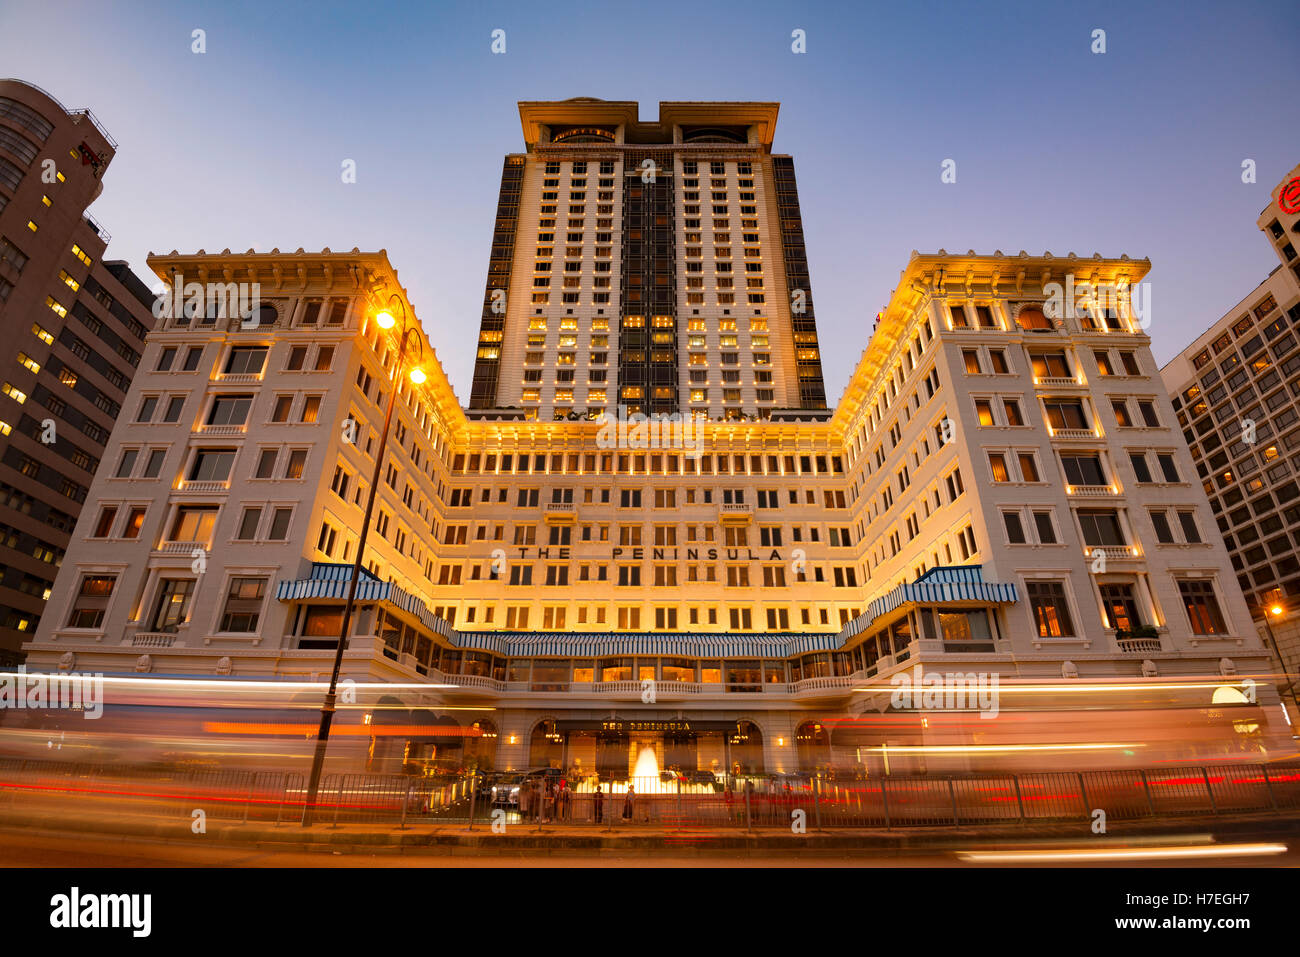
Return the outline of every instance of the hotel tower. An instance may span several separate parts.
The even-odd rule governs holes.
[[[505,156],[470,401],[471,416],[502,407],[539,422],[595,417],[625,405],[627,413],[675,413],[730,420],[769,419],[776,410],[825,410],[826,404],[793,159],[771,151],[779,104],[742,102],[660,103],[658,121],[640,121],[637,103],[580,98],[558,102],[520,102],[525,152]]]
[[[769,153],[775,104],[663,104],[658,124],[640,124],[630,103],[521,104],[528,153],[506,158],[471,406],[463,409],[408,304],[425,381],[396,376],[397,339],[375,317],[405,291],[385,252],[165,253],[148,259],[161,282],[259,284],[260,307],[245,316],[227,307],[167,318],[152,334],[29,655],[34,666],[70,670],[319,681],[330,672],[388,401],[396,393],[343,675],[395,686],[375,718],[410,727],[412,714],[436,714],[440,732],[399,741],[389,756],[455,770],[469,755],[500,769],[555,765],[624,778],[649,750],[661,769],[780,771],[831,764],[862,772],[965,765],[973,745],[1002,763],[1171,761],[1181,740],[1233,758],[1273,747],[1283,724],[1273,688],[1233,689],[1268,665],[1130,295],[1060,306],[1060,289],[1135,289],[1150,263],[1127,257],[912,252],[836,407],[823,413],[811,311],[792,311],[793,290],[808,289],[789,162]],[[900,711],[891,693],[926,674],[1001,680],[999,715]],[[647,412],[707,411],[690,432],[617,427],[588,415],[619,404]],[[504,312],[491,311],[493,290],[504,289]]]

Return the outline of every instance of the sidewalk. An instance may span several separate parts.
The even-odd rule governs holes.
[[[855,850],[898,854],[971,845],[1042,844],[1097,839],[1086,823],[1009,825],[953,828],[908,827],[904,830],[839,828],[795,834],[786,828],[756,828],[750,833],[740,830],[667,829],[650,825],[616,825],[613,831],[599,827],[513,824],[497,835],[486,822],[428,824],[413,819],[404,830],[393,824],[317,824],[309,829],[293,823],[207,821],[203,832],[196,835],[188,818],[168,818],[156,815],[124,814],[92,819],[69,810],[0,808],[0,828],[180,841],[201,841],[253,847],[272,846],[327,851],[345,847],[377,852],[459,855],[517,855],[522,852],[559,856],[626,853],[686,855],[788,855],[839,856]],[[1283,838],[1300,833],[1300,816],[1269,814],[1217,818],[1210,816],[1163,821],[1143,821],[1112,825],[1103,839],[1166,837],[1172,841],[1192,835]]]

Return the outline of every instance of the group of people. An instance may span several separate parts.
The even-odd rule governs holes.
[[[554,778],[549,776],[543,779],[527,778],[520,786],[518,797],[519,813],[524,820],[535,820],[540,823],[572,821],[572,807],[573,791],[569,788],[567,778]],[[606,795],[598,782],[592,793],[592,818],[595,823],[604,823],[604,806]],[[636,796],[634,787],[629,784],[623,803],[621,818],[629,823],[633,820]]]
[[[572,807],[572,793],[564,777],[557,780],[548,776],[544,781],[527,778],[520,786],[518,798],[520,815],[526,820],[536,820],[541,823],[548,823],[552,821],[565,821],[571,819]]]

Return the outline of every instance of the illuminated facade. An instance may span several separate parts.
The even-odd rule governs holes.
[[[1052,322],[1044,317],[1044,287],[1067,279],[1139,283],[1149,264],[1129,259],[913,254],[832,417],[826,420],[705,422],[696,433],[650,444],[650,434],[587,421],[477,420],[466,415],[426,342],[423,386],[400,385],[367,551],[359,610],[343,673],[359,680],[428,684],[419,707],[443,708],[492,737],[498,768],[557,763],[625,775],[640,748],[654,747],[658,766],[782,770],[827,763],[866,767],[899,740],[931,741],[937,729],[905,733],[867,725],[827,734],[833,716],[888,716],[891,678],[918,671],[997,674],[1009,680],[1106,682],[1261,673],[1265,660],[1143,334],[1126,308]],[[249,319],[219,308],[162,320],[148,346],[28,659],[36,668],[321,680],[329,671],[394,364],[392,341],[372,316],[401,285],[383,253],[158,254],[149,261],[161,280],[260,284],[261,309]],[[1171,542],[1154,530],[1158,512],[1176,532]]]
[[[121,262],[103,262],[109,235],[85,213],[103,189],[102,178],[116,151],[116,145],[88,110],[68,111],[43,90],[17,80],[0,79],[0,328],[9,344],[0,373],[0,665],[18,661],[20,645],[34,634],[76,522],[153,323],[148,288]]]
[[[1257,223],[1281,264],[1254,290],[1163,368],[1161,373],[1202,484],[1251,613],[1261,621],[1267,615],[1289,674],[1300,672],[1300,337],[1300,179],[1299,165],[1278,184]]]
[[[543,421],[595,418],[602,413],[672,413],[733,421],[765,419],[780,410],[826,410],[825,393],[792,157],[771,152],[779,104],[750,102],[661,102],[658,121],[640,121],[637,103],[581,99],[519,103],[526,152],[505,156],[469,406],[472,416],[517,417]]]

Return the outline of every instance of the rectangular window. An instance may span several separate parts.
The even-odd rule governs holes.
[[[1055,544],[1057,541],[1051,511],[1035,511],[1033,514],[1039,542],[1043,544]]]
[[[188,481],[227,481],[236,453],[234,449],[199,449],[196,454],[188,477]]]
[[[270,541],[283,541],[287,538],[292,512],[292,507],[282,507],[274,509],[270,531],[267,536]]]
[[[1149,512],[1158,542],[1164,544],[1170,544],[1174,542],[1172,530],[1165,510],[1152,510]]]
[[[257,530],[261,517],[261,507],[244,507],[236,539],[246,541],[255,539]]]
[[[253,633],[257,631],[261,609],[268,579],[264,578],[233,578],[230,584],[220,625],[221,632],[238,633]]]
[[[1178,580],[1179,589],[1193,634],[1202,635],[1215,635],[1228,634],[1211,582],[1204,580]]]
[[[260,374],[263,370],[267,353],[267,347],[234,347],[231,351],[224,370],[225,374]],[[175,353],[174,349],[166,350]]]
[[[1063,584],[1059,581],[1031,581],[1026,583],[1026,590],[1030,600],[1032,613],[1039,636],[1044,638],[1073,637],[1074,633]]]
[[[141,531],[146,513],[146,507],[133,507],[128,514],[122,537],[126,539],[137,539]]]
[[[88,575],[83,578],[66,627],[96,629],[102,626],[107,604],[115,586],[116,576],[94,576]]]
[[[175,633],[188,617],[188,610],[195,583],[192,579],[161,579],[159,592],[151,622],[150,630],[154,632]]]

